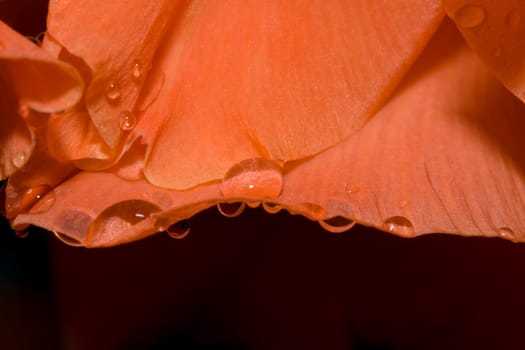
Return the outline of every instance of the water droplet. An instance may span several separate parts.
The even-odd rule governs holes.
[[[282,190],[283,178],[281,168],[275,161],[258,158],[254,158],[241,161],[230,168],[226,173],[223,179],[221,190],[222,194],[226,197],[253,197],[274,198],[279,196]]]
[[[508,13],[506,17],[506,22],[510,27],[515,28],[519,26],[521,21],[521,16],[519,12],[517,11],[512,11]]]
[[[261,202],[259,201],[247,201],[246,204],[248,207],[253,208],[258,208],[261,204]]]
[[[384,221],[383,228],[387,232],[393,233],[404,236],[412,237],[414,234],[414,229],[412,223],[406,218],[402,216],[394,216]]]
[[[348,230],[352,228],[355,224],[355,222],[342,216],[335,216],[333,217],[318,221],[321,227],[330,232],[335,233],[340,233]]]
[[[68,245],[76,247],[82,246],[82,243],[76,239],[70,236],[63,233],[57,231],[53,231],[53,234],[62,242]]]
[[[122,111],[119,116],[119,124],[120,128],[124,131],[128,131],[133,129],[135,127],[136,123],[136,117],[134,113],[129,111]]]
[[[190,232],[190,225],[189,220],[181,220],[169,226],[166,230],[169,236],[175,239],[181,239],[186,237]]]
[[[156,205],[150,202],[142,200],[127,200],[112,205],[101,212],[92,223],[89,228],[90,245],[94,242],[101,241],[105,242],[109,241],[121,233],[127,231],[130,227],[139,223],[150,217],[151,214],[161,211],[161,209]]]
[[[354,185],[349,185],[345,187],[345,192],[348,194],[355,194],[359,192],[360,188],[358,186]]]
[[[132,76],[135,80],[139,80],[144,74],[145,72],[145,68],[141,62],[137,60],[138,61],[134,61],[132,65]]]
[[[219,211],[223,216],[231,218],[239,216],[244,211],[245,207],[245,203],[243,202],[236,202],[234,203],[219,203],[218,202],[217,207]]]
[[[29,107],[25,104],[19,104],[18,109],[18,113],[22,118],[26,119],[30,115],[31,111]]]
[[[106,91],[106,98],[111,102],[115,102],[120,99],[121,95],[120,86],[118,82],[111,81],[108,85]]]
[[[500,237],[504,239],[513,241],[517,241],[516,235],[515,234],[512,229],[511,229],[507,227],[503,227],[497,230]]]
[[[484,22],[486,17],[486,13],[484,8],[478,5],[467,4],[457,10],[454,15],[454,18],[458,25],[464,28],[474,28],[480,25]]]
[[[26,190],[22,202],[25,206],[25,201],[28,205],[33,205],[29,213],[34,214],[42,213],[48,211],[52,207],[55,202],[56,197],[53,189],[48,185],[38,185]]]
[[[407,200],[402,200],[398,201],[398,207],[400,208],[404,208],[406,207],[408,203]]]
[[[19,152],[17,153],[16,153],[12,161],[14,166],[18,168],[20,168],[24,166],[25,165],[27,156],[26,155],[24,152]]]
[[[262,205],[265,211],[271,214],[274,214],[279,212],[282,208],[279,204],[274,203],[270,202],[263,202]]]
[[[17,237],[22,239],[26,238],[29,234],[29,230],[27,227],[26,229],[16,230],[15,233]]]

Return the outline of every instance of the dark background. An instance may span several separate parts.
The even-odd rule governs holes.
[[[90,250],[66,246],[45,231],[33,227],[25,240],[17,238],[4,219],[0,221],[0,349],[380,349],[525,349],[524,321],[525,313],[525,246],[496,239],[470,238],[441,235],[429,235],[413,239],[404,239],[360,226],[342,234],[330,234],[306,219],[284,213],[269,215],[258,209],[249,209],[238,218],[228,220],[212,209],[193,217],[190,236],[183,240],[174,240],[163,234],[120,247]],[[0,0],[0,17],[25,35],[34,37],[45,29],[46,1],[28,0],[20,1]]]

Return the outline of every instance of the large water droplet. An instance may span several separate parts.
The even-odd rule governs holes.
[[[137,224],[146,219],[152,214],[161,211],[161,209],[153,203],[142,200],[127,200],[115,204],[107,208],[98,215],[89,228],[89,235],[91,240],[95,241],[108,240],[120,233],[124,232],[132,226]]]
[[[130,111],[121,111],[119,117],[119,124],[120,128],[124,131],[127,131],[132,130],[135,126],[137,121],[134,113]]]
[[[106,98],[111,102],[115,102],[120,99],[121,95],[120,84],[117,82],[113,81],[108,84],[108,85],[106,89]]]
[[[454,14],[454,18],[458,25],[464,28],[474,28],[480,25],[485,21],[486,15],[485,9],[482,6],[470,4],[467,4],[458,9]]]
[[[143,64],[139,61],[137,60],[132,63],[132,75],[133,79],[137,80],[141,79],[145,72],[145,68]]]
[[[383,224],[383,229],[388,232],[410,237],[414,235],[414,228],[411,222],[406,218],[402,216],[393,216],[386,220]]]
[[[218,202],[217,207],[219,211],[223,216],[231,218],[239,216],[244,211],[245,207],[246,206],[244,202],[236,202],[234,203],[219,203]]]
[[[513,28],[517,28],[520,24],[521,20],[521,16],[519,12],[517,11],[512,11],[508,13],[505,19],[507,24],[511,27]]]
[[[271,214],[274,214],[279,212],[282,208],[279,204],[270,202],[263,202],[262,205],[265,211]]]
[[[53,231],[53,233],[59,240],[68,245],[76,247],[82,246],[82,243],[74,238],[63,233],[57,231]]]
[[[20,168],[24,166],[26,162],[27,158],[27,156],[25,152],[19,152],[15,154],[12,160],[13,164],[16,168]]]
[[[517,238],[513,230],[507,227],[503,227],[499,229],[498,228],[498,233],[501,238],[512,241],[517,241]]]
[[[254,158],[241,161],[228,170],[223,179],[221,190],[222,194],[227,197],[253,197],[274,198],[279,196],[282,190],[283,178],[281,167],[275,161],[259,158]]]
[[[340,233],[348,230],[352,228],[355,224],[355,222],[349,219],[342,216],[336,216],[318,221],[321,227],[330,232],[335,233]]]
[[[186,237],[190,232],[190,225],[189,220],[182,220],[180,221],[175,223],[170,226],[166,229],[167,234],[171,237],[175,239],[181,239]]]

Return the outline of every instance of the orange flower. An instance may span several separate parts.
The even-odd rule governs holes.
[[[88,246],[106,246],[129,242],[166,229],[177,237],[186,232],[183,220],[204,209],[220,203],[248,202],[252,207],[260,203],[271,213],[283,208],[315,220],[331,232],[342,232],[357,222],[407,237],[433,232],[491,236],[523,241],[525,194],[523,142],[520,132],[525,124],[523,46],[525,5],[518,1],[479,1],[474,4],[457,0],[346,1],[270,2],[233,0],[224,2],[151,0],[100,2],[95,6],[72,0],[51,1],[46,37],[42,49],[32,47],[33,57],[26,53],[25,42],[3,25],[1,35],[2,91],[9,106],[2,110],[2,177],[9,176],[6,197],[6,213],[15,229],[33,224],[47,228],[71,243]],[[15,70],[23,63],[35,65],[44,55],[56,57],[37,67],[39,75],[24,76],[25,69]],[[6,124],[4,114],[15,109],[19,105],[25,116],[14,125]],[[218,205],[229,216],[238,215],[244,205]],[[45,96],[41,104],[30,99],[22,87]]]

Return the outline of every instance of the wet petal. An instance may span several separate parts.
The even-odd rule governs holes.
[[[155,142],[149,151],[145,169],[148,180],[157,185],[170,188],[185,189],[210,180],[220,179],[233,164],[248,158],[296,159],[314,154],[335,144],[359,130],[390,93],[422,49],[443,16],[439,1],[333,1],[328,5],[321,0],[307,1],[270,2],[269,1],[194,1],[187,10],[180,26],[176,26],[166,38],[161,57],[153,68],[166,73],[166,82],[155,104],[151,107],[144,123],[138,125],[147,140]]]
[[[486,69],[464,43],[451,23],[446,23],[426,50],[386,106],[354,137],[308,161],[290,168],[285,177],[286,186],[280,199],[285,206],[295,207],[300,203],[314,203],[324,208],[328,217],[341,214],[365,224],[408,237],[424,233],[441,232],[468,235],[499,236],[508,239],[525,241],[525,222],[523,214],[525,207],[525,142],[522,134],[525,127],[525,105],[506,90]]]
[[[124,110],[133,110],[152,62],[153,57],[169,19],[175,17],[186,5],[187,1],[150,0],[128,1],[98,1],[82,2],[71,0],[63,0],[50,2],[48,25],[48,31],[52,39],[64,46],[69,53],[83,60],[91,70],[91,80],[86,95],[86,103],[88,112],[100,134],[109,146],[114,147],[118,144],[122,132],[118,122],[119,113]]]
[[[525,102],[525,46],[522,41],[525,36],[525,2],[520,0],[507,0],[497,1],[483,0],[479,1],[455,0],[443,0],[447,12],[454,21],[472,49],[476,52],[493,73],[502,81],[504,85],[523,101]]]

